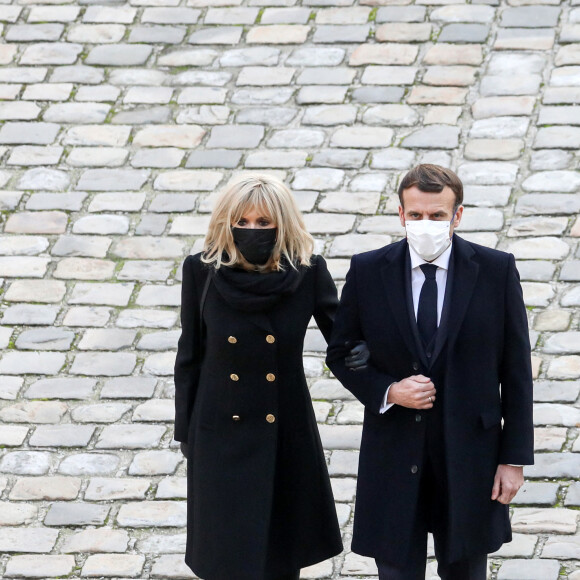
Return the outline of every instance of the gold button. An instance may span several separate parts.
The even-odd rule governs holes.
[[[275,341],[276,340],[274,336],[272,335],[267,335],[266,340],[269,344],[273,344]]]
[[[232,418],[232,420],[236,422],[240,421],[241,417],[237,415],[233,415]]]
[[[267,381],[271,382],[275,381],[276,377],[273,373],[268,373],[266,376]]]
[[[231,373],[230,378],[233,381],[237,381],[239,380],[239,376],[236,374],[232,374]]]
[[[228,338],[228,342],[232,344],[236,344],[237,342],[237,338],[233,336],[229,336]]]
[[[276,419],[274,415],[272,414],[268,414],[266,417],[266,421],[271,424],[275,422]]]

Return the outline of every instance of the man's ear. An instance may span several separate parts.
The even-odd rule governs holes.
[[[404,210],[402,206],[400,205],[399,204],[398,213],[399,211],[400,222],[402,227],[405,228],[405,223]]]
[[[453,225],[452,223],[454,229],[458,227],[461,221],[462,216],[464,208],[462,205],[457,208],[453,221]]]

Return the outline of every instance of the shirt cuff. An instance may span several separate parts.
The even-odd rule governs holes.
[[[511,464],[507,464],[507,465],[515,467],[524,467],[523,465]]]
[[[387,389],[383,399],[383,401],[379,411],[381,415],[382,414],[389,410],[394,404],[395,403],[389,403],[387,402],[389,390],[394,383],[392,383]]]

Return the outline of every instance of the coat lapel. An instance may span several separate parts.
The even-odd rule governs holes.
[[[406,271],[407,261],[407,247],[406,240],[402,240],[386,257],[388,261],[380,270],[382,279],[384,286],[384,294],[387,298],[391,312],[394,318],[405,343],[409,350],[415,354],[423,354],[418,351],[411,323],[410,314],[412,315],[414,311],[409,312],[409,304],[406,279],[407,275]]]
[[[456,235],[453,239],[453,247],[446,287],[445,297],[440,326],[438,331],[434,353],[432,359],[432,365],[441,352],[444,345],[447,340],[451,342],[455,339],[466,314],[468,306],[471,300],[478,276],[479,266],[473,259],[474,251],[466,241]]]

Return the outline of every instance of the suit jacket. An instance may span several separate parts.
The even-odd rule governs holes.
[[[421,347],[412,307],[407,239],[377,250],[354,256],[347,276],[328,349],[327,363],[334,374],[365,406],[352,551],[399,564],[407,549],[418,498],[420,476],[417,467],[424,459],[426,424],[418,411],[396,405],[384,414],[378,413],[388,385],[412,375],[421,374],[428,376],[441,362],[436,388],[444,393],[437,412],[441,412],[443,458],[447,481],[448,559],[453,561],[484,552],[493,552],[511,538],[507,507],[490,499],[497,464],[533,464],[532,378],[527,316],[513,255],[476,245],[454,236],[444,307],[432,357],[428,358]],[[370,364],[365,371],[351,372],[344,366],[345,340],[366,340],[371,354]]]
[[[329,477],[303,366],[303,340],[312,315],[328,340],[338,300],[336,288],[322,256],[314,256],[295,292],[282,298],[271,310],[252,313],[235,309],[220,295],[213,283],[209,287],[203,312],[204,341],[200,335],[200,299],[208,271],[197,253],[184,261],[181,312],[182,330],[175,363],[175,439],[188,443],[188,496],[186,562],[199,577],[214,580],[253,580],[285,575],[336,555],[343,549]]]

